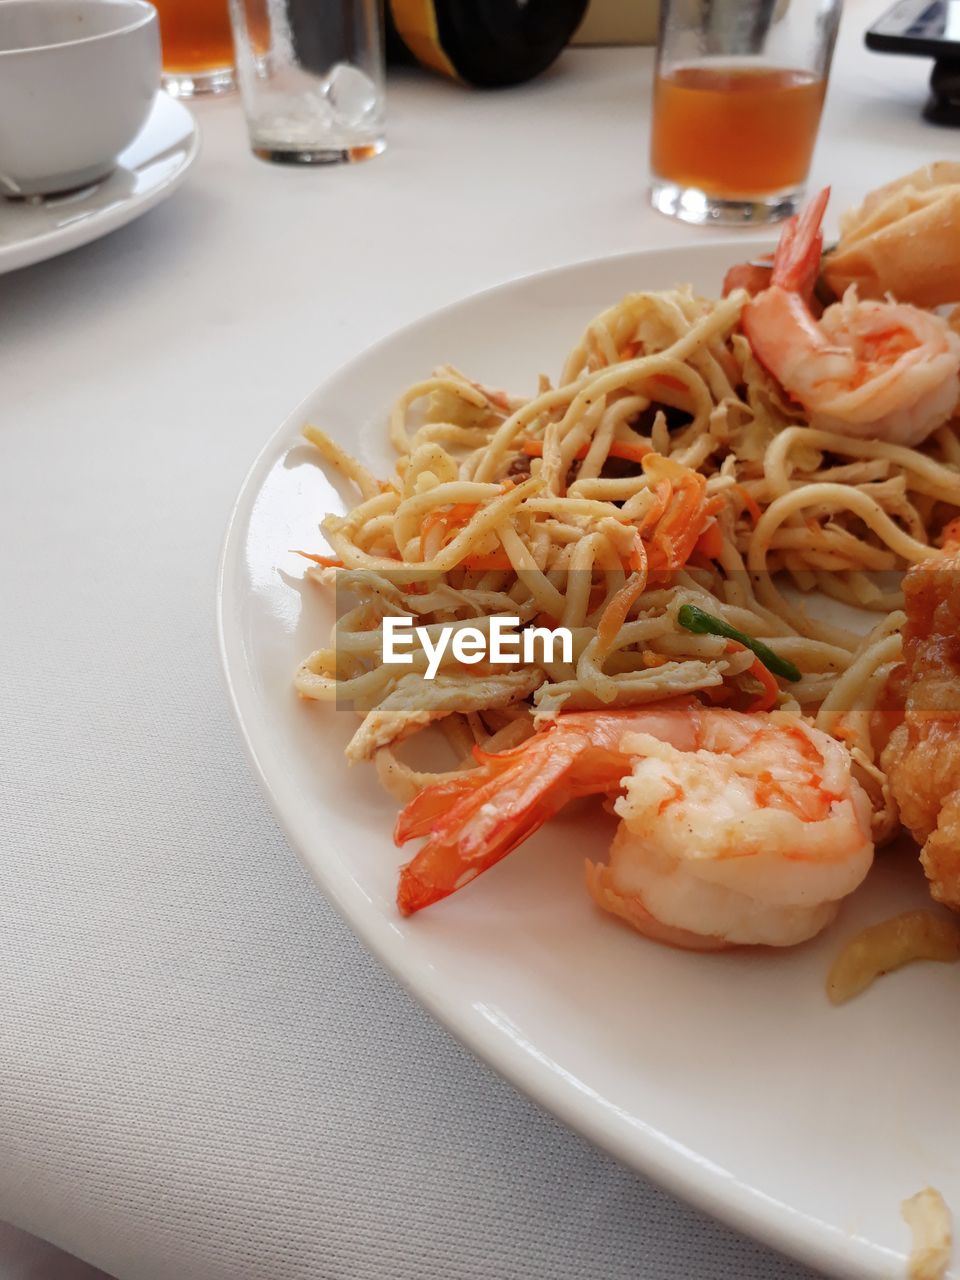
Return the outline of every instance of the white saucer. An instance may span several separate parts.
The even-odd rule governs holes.
[[[187,108],[161,91],[141,132],[119,158],[117,168],[106,180],[65,195],[23,201],[0,199],[0,274],[50,258],[99,238],[138,217],[171,194],[180,185],[199,153],[200,133],[193,116]]]

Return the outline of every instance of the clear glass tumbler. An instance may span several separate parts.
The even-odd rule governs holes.
[[[661,0],[660,31],[654,89],[651,149],[652,203],[657,210],[692,223],[765,223],[791,215],[801,201],[817,135],[840,14],[842,0]]]
[[[238,73],[252,149],[261,158],[285,163],[316,164],[360,160],[377,154],[384,149],[384,65],[379,0],[230,0]]]

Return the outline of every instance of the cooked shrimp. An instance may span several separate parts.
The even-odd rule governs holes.
[[[852,285],[839,303],[827,307],[819,321],[813,318],[806,301],[819,269],[822,247],[821,221],[829,192],[826,188],[799,219],[788,222],[776,252],[771,286],[750,300],[744,308],[742,326],[759,361],[808,412],[812,426],[852,436],[878,439],[904,446],[916,446],[951,416],[960,397],[960,339],[940,316],[910,305],[886,301],[860,301]]]
[[[587,887],[597,903],[649,936],[676,946],[708,950],[743,944],[792,945],[815,935],[833,918],[840,900],[858,886],[871,866],[870,803],[851,773],[851,757],[841,744],[788,713],[744,714],[681,699],[637,710],[566,714],[517,748],[498,754],[477,753],[479,770],[425,789],[400,813],[395,834],[398,844],[429,833],[428,841],[401,873],[397,904],[406,915],[453,893],[514,849],[571,799],[594,794],[617,796],[614,807],[621,820],[606,867],[586,863]]]

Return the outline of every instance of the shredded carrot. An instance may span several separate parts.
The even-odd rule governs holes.
[[[642,518],[637,527],[640,533],[656,524],[665,513],[673,495],[673,485],[669,479],[662,479],[656,484],[654,491],[655,501]]]
[[[748,671],[761,684],[763,691],[760,697],[746,708],[747,713],[763,712],[771,710],[776,704],[780,691],[780,687],[775,677],[756,656]],[[736,641],[727,641],[726,650],[730,652],[744,651],[747,647]]]
[[[644,546],[645,562],[651,573],[662,574],[677,570],[687,564],[715,514],[726,505],[720,495],[704,502],[706,482],[703,476],[652,452],[643,463],[647,475],[655,475],[657,471],[666,472],[654,485],[654,502],[637,524],[638,536],[650,545]],[[718,556],[722,551],[719,532],[705,543]],[[636,569],[640,567],[635,552],[628,562],[630,567]]]
[[[668,656],[657,653],[649,649],[644,649],[641,654],[641,659],[645,668],[650,669],[659,667],[665,665],[671,660]]]
[[[696,549],[704,555],[707,559],[716,560],[722,556],[724,548],[724,540],[722,530],[714,517],[710,517],[696,544]]]
[[[776,705],[780,690],[776,678],[760,660],[756,657],[750,668],[750,673],[763,685],[763,694],[747,708],[748,713],[769,711]]]
[[[339,559],[306,552],[307,551],[293,549],[293,553],[301,556],[323,567],[337,568],[341,568],[345,567],[343,561]]]
[[[656,571],[670,571],[684,567],[703,529],[703,507],[702,498],[705,482],[703,477],[691,472],[687,477],[682,477],[674,489],[673,499],[667,510],[659,520],[653,532],[650,559],[651,568]]]
[[[731,487],[738,493],[742,500],[745,509],[750,516],[754,524],[758,523],[762,515],[762,511],[759,505],[750,493],[742,485],[736,484]]]
[[[625,622],[631,607],[644,590],[646,585],[646,573],[641,571],[633,574],[609,601],[600,618],[597,629],[598,646],[601,652],[606,652],[612,646],[617,634]]]
[[[685,565],[701,537],[717,513],[725,507],[725,501],[720,494],[704,502],[706,480],[698,474],[691,472],[690,477],[685,483],[689,494],[687,505],[683,512],[683,523],[674,538],[672,559],[667,568],[678,569]],[[722,535],[718,552],[722,554]]]
[[[645,457],[654,451],[652,445],[639,440],[636,442],[616,441],[609,447],[608,456],[624,460],[641,463]]]
[[[640,531],[638,530],[635,540],[633,550],[628,559],[627,566],[631,571],[639,572],[645,575],[648,573],[648,561],[647,550],[642,538]]]
[[[721,493],[708,500],[704,507],[704,516],[713,516],[724,510],[726,506],[726,502]]]
[[[471,519],[478,509],[478,504],[468,503],[457,503],[452,506],[446,517],[445,521],[448,527],[465,524]]]
[[[635,542],[635,548],[630,560],[634,571],[624,584],[609,601],[600,618],[597,629],[598,646],[601,652],[608,650],[612,645],[617,633],[623,625],[633,604],[646,588],[648,577],[647,551],[638,532]]]
[[[425,539],[433,528],[439,525],[443,525],[446,534],[452,529],[467,523],[478,510],[478,504],[459,503],[453,505],[446,509],[439,508],[427,513],[421,524],[421,542]]]
[[[640,349],[640,344],[634,340],[626,343],[619,354],[620,361],[627,361],[635,359]]]

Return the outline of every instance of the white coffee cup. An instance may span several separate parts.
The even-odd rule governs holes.
[[[142,0],[0,0],[0,193],[11,195],[49,194],[83,186],[105,177],[145,123],[160,83],[160,48],[156,9]]]

